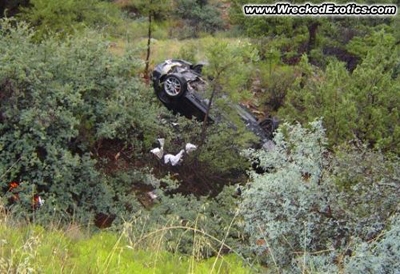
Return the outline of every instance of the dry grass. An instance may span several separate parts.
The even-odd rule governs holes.
[[[151,39],[151,49],[150,68],[153,68],[157,64],[167,59],[180,59],[184,57],[185,51],[192,51],[194,54],[194,59],[197,61],[202,61],[206,60],[206,51],[209,46],[217,42],[225,41],[229,43],[237,42],[237,38],[231,38],[207,36],[202,38],[181,40],[175,39],[167,39],[165,40]],[[147,38],[137,38],[132,41],[128,41],[125,39],[118,39],[110,44],[110,51],[115,54],[122,55],[128,50],[139,49],[140,56],[144,61],[147,47]]]

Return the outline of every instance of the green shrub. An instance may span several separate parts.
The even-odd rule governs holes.
[[[206,1],[201,2],[193,0],[177,0],[175,4],[177,7],[176,11],[175,16],[182,20],[183,20],[183,26],[179,29],[179,33],[175,35],[181,39],[185,38],[198,37],[199,33],[203,32],[208,33],[213,33],[223,28],[223,21],[218,7]]]
[[[370,48],[364,59],[352,73],[347,70],[344,63],[333,60],[328,63],[325,70],[321,70],[309,64],[305,55],[300,63],[301,74],[288,91],[285,101],[285,105],[279,111],[280,116],[294,121],[307,122],[311,121],[322,116],[329,140],[332,145],[337,145],[354,139],[358,139],[374,148],[380,149],[386,153],[398,153],[400,148],[398,140],[400,119],[398,108],[399,103],[396,94],[399,87],[399,80],[395,73],[399,58],[399,52],[394,43],[393,37],[383,32],[377,32],[375,36],[380,42]]]
[[[311,129],[307,130],[298,125],[292,126],[286,124],[281,127],[276,134],[274,140],[276,144],[272,151],[258,151],[251,154],[260,160],[260,166],[272,171],[261,175],[252,173],[252,182],[243,194],[243,201],[240,207],[244,218],[245,225],[244,229],[250,236],[250,245],[253,250],[264,257],[267,263],[273,266],[274,264],[280,267],[290,264],[296,253],[302,250],[311,251],[319,250],[326,238],[321,236],[324,232],[324,225],[330,221],[318,212],[327,209],[328,203],[320,185],[323,168],[323,154],[325,150],[324,146],[326,141],[321,121],[311,123]]]
[[[260,68],[260,71],[258,76],[260,80],[259,87],[255,87],[257,91],[261,91],[260,100],[270,114],[275,113],[284,105],[285,99],[288,91],[292,86],[296,78],[296,71],[293,67],[285,66],[277,66],[276,64],[270,63],[269,65],[265,65]]]
[[[59,42],[51,38],[39,44],[32,43],[31,39],[34,34],[24,23],[11,28],[11,20],[1,20],[0,63],[4,64],[0,72],[0,164],[1,184],[4,189],[8,189],[8,183],[12,181],[21,182],[18,190],[21,202],[15,205],[13,209],[24,208],[28,215],[33,193],[40,193],[46,201],[41,210],[34,213],[37,219],[42,217],[68,220],[72,215],[86,222],[91,219],[93,212],[108,211],[113,207],[114,189],[103,175],[101,167],[112,145],[106,146],[108,140],[113,140],[119,146],[121,151],[127,151],[128,159],[136,158],[149,148],[158,130],[156,123],[158,107],[152,105],[149,96],[150,92],[135,75],[142,63],[131,53],[121,57],[113,55],[108,51],[107,44],[98,36],[88,32],[85,37],[78,36]],[[20,217],[29,217],[20,213]]]
[[[372,151],[363,146],[339,147],[335,155],[326,151],[326,140],[321,121],[311,123],[309,130],[298,125],[282,125],[274,137],[275,147],[269,151],[254,151],[249,154],[259,159],[261,167],[268,171],[263,174],[251,174],[252,179],[243,195],[243,202],[240,207],[244,220],[244,228],[249,236],[250,246],[263,262],[271,267],[288,271],[306,271],[334,272],[344,267],[344,262],[348,260],[355,263],[359,259],[352,257],[353,251],[373,241],[380,242],[379,237],[390,230],[389,221],[398,211],[397,201],[400,196],[398,189],[399,179],[398,158],[391,159],[376,151]],[[395,249],[393,257],[399,255]]]
[[[193,256],[198,259],[208,258],[214,256],[234,252],[238,254],[241,246],[242,234],[241,230],[238,225],[237,196],[235,199],[236,187],[232,186],[230,187],[225,187],[218,196],[214,198],[202,197],[197,198],[193,195],[183,195],[179,193],[173,194],[164,194],[160,189],[155,192],[158,197],[154,204],[152,209],[148,211],[141,211],[131,215],[131,219],[127,222],[133,226],[123,227],[127,232],[130,243],[136,248],[144,249],[153,252],[160,249],[164,249],[174,253],[185,254]],[[166,193],[171,193],[176,187],[175,182],[171,181],[163,180],[163,184],[168,184]]]
[[[397,273],[400,267],[400,246],[398,240],[400,236],[400,229],[399,216],[397,214],[391,218],[391,222],[388,225],[388,229],[381,234],[377,238],[372,241],[359,244],[354,251],[354,255],[346,260],[344,270],[348,273]]]
[[[87,27],[98,28],[98,29],[106,27],[106,26],[116,24],[121,16],[117,7],[111,3],[98,0],[81,1],[75,0],[69,0],[61,2],[54,0],[30,0],[30,5],[27,7],[22,9],[22,13],[19,15],[21,19],[30,23],[37,31],[34,35],[37,40],[41,40],[50,34],[56,34],[59,36],[64,37],[77,31],[81,31]]]

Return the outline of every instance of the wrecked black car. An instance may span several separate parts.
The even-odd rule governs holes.
[[[157,65],[153,71],[152,76],[153,86],[157,97],[168,109],[190,118],[194,117],[201,121],[203,121],[207,112],[208,103],[208,99],[201,97],[207,87],[207,83],[202,77],[202,69],[204,64],[193,64],[184,60],[172,59]],[[272,139],[272,135],[274,131],[278,126],[278,122],[276,118],[267,118],[260,121],[248,110],[243,105],[233,105],[233,107],[246,125],[247,128],[260,138],[261,145]],[[207,117],[208,120],[212,122],[218,121],[218,117]]]

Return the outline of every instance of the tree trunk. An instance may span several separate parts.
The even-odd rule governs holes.
[[[316,40],[317,30],[320,24],[320,22],[312,22],[312,23],[308,25],[309,38],[307,46],[307,54],[309,57],[311,62],[311,58],[310,54],[311,50],[315,48],[316,44]]]
[[[149,84],[149,67],[151,50],[151,46],[152,30],[152,18],[153,16],[151,11],[149,11],[148,18],[148,31],[147,50],[145,62],[144,77],[146,84]]]
[[[215,85],[213,85],[213,89],[208,104],[205,116],[203,122],[201,134],[200,136],[201,136],[200,144],[202,145],[204,143],[206,135],[207,125],[209,115],[211,107],[213,100],[214,97],[216,92],[216,88]]]

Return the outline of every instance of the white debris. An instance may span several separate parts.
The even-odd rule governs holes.
[[[164,155],[164,148],[165,140],[164,138],[160,138],[158,139],[157,139],[160,145],[160,148],[153,148],[153,149],[149,151],[161,160],[164,156],[164,162],[166,164],[170,163],[173,166],[175,166],[181,162],[183,155],[186,152],[188,154],[196,150],[197,146],[191,143],[186,143],[185,148],[186,149],[182,149],[179,153],[175,155],[171,154],[166,154]]]
[[[164,155],[164,163],[166,164],[170,163],[172,166],[176,166],[181,160],[185,151],[186,150],[182,150],[177,154],[176,155],[168,154]]]
[[[196,150],[197,148],[197,146],[193,144],[189,143],[187,143],[185,147],[186,153],[188,153],[188,154]]]
[[[164,153],[162,149],[158,148],[155,148],[149,151],[152,153],[160,159],[162,158]]]
[[[153,191],[149,191],[148,193],[147,191],[147,195],[151,198],[150,199],[154,200],[158,198],[158,197]]]
[[[160,148],[155,148],[149,151],[158,157],[159,159],[163,159],[162,158],[164,154],[164,148],[165,140],[164,138],[161,138],[157,139],[160,145]]]
[[[32,204],[34,209],[38,209],[38,208],[42,207],[45,201],[45,200],[40,197],[39,195],[35,194],[33,198],[33,204]]]
[[[38,203],[39,207],[43,206],[43,205],[45,201],[46,200],[42,199],[39,195],[38,199]]]

